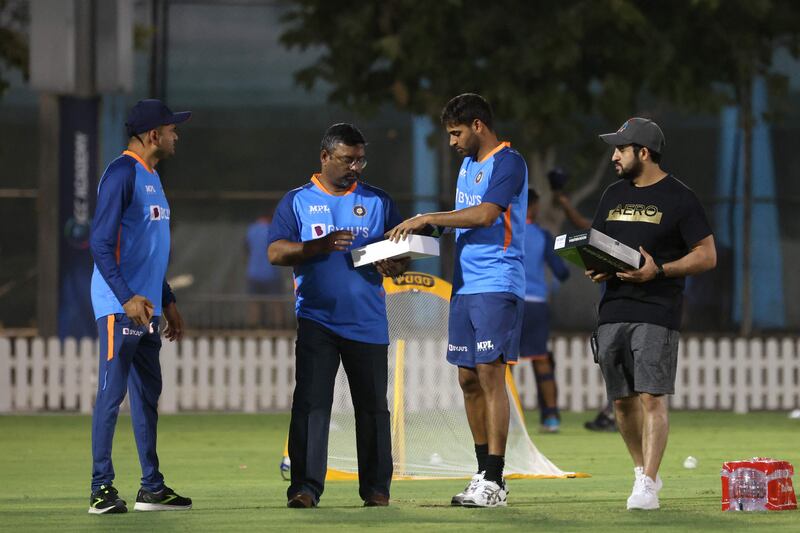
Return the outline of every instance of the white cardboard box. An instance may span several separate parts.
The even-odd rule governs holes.
[[[439,256],[439,240],[430,236],[409,235],[406,239],[396,242],[385,240],[351,250],[354,267],[365,266],[384,259],[398,259],[408,257],[413,259]]]

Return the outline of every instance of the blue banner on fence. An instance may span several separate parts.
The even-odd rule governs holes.
[[[59,296],[58,327],[59,337],[95,337],[97,333],[91,301],[90,291],[93,263],[89,248],[91,217],[94,212],[97,181],[98,111],[99,102],[97,98],[60,97],[59,169],[59,225],[61,229],[59,248]]]

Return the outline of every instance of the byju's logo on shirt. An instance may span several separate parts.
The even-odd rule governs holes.
[[[312,234],[312,238],[316,238],[323,237],[327,232],[327,228],[326,224],[312,224],[311,229]]]
[[[484,351],[492,350],[495,348],[492,341],[490,340],[486,340],[488,341],[481,341],[477,342],[477,349],[479,352]]]
[[[170,216],[170,210],[157,205],[149,205],[150,215],[150,220],[153,221],[169,220]]]
[[[456,195],[456,204],[465,204],[468,206],[474,206],[480,204],[482,200],[482,196],[475,194],[467,194],[457,188]]]
[[[309,214],[330,213],[331,211],[328,205],[310,205],[309,208]]]
[[[448,351],[453,352],[467,352],[469,347],[461,345],[456,345],[448,344]]]

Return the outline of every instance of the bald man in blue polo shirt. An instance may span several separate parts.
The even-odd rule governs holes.
[[[359,181],[366,162],[364,136],[354,125],[341,123],[331,126],[322,138],[320,154],[321,171],[311,177],[308,183],[286,194],[276,209],[270,229],[268,256],[272,265],[293,266],[296,288],[296,310],[298,325],[296,348],[296,383],[292,405],[288,447],[291,464],[291,483],[287,491],[288,508],[310,508],[316,506],[323,491],[327,468],[328,440],[335,379],[341,361],[347,375],[354,407],[359,477],[359,494],[365,506],[385,506],[389,504],[389,492],[393,468],[387,391],[389,342],[383,276],[397,276],[406,270],[409,260],[388,260],[357,269],[353,266],[350,249],[383,240],[383,234],[402,220],[392,199],[384,191]]]
[[[177,136],[176,125],[189,119],[191,112],[172,113],[160,100],[141,100],[131,109],[126,124],[129,142],[126,150],[108,166],[100,180],[90,242],[94,265],[91,287],[92,302],[98,327],[100,351],[97,394],[92,421],[92,444],[93,466],[89,514],[127,513],[126,502],[120,498],[112,483],[115,475],[111,458],[112,444],[119,408],[127,392],[129,396],[133,429],[142,470],[141,486],[133,509],[140,511],[189,510],[192,504],[191,499],[179,496],[164,484],[156,451],[157,405],[161,389],[159,316],[166,319],[165,336],[171,341],[180,340],[183,334],[183,321],[166,278],[170,247],[170,210],[156,166],[159,161],[174,155]]]

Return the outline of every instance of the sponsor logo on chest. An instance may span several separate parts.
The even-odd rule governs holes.
[[[132,336],[141,337],[145,331],[136,329],[124,327],[123,329],[122,327],[122,334],[125,336]]]
[[[330,213],[331,211],[328,205],[309,205],[309,214],[311,214]]]
[[[656,224],[660,224],[663,214],[658,207],[653,205],[633,204],[619,204],[609,211],[606,221],[633,222],[640,222]]]
[[[168,221],[170,218],[170,209],[168,208],[157,205],[149,205],[150,221]]]
[[[314,238],[318,238],[326,235],[327,231],[327,224],[312,224],[311,229],[313,239]]]
[[[311,225],[311,235],[312,239],[320,238],[335,231],[347,230],[351,232],[355,238],[360,236],[366,238],[370,236],[370,228],[367,226],[338,226],[331,224],[316,223]]]
[[[480,204],[482,200],[482,196],[479,194],[469,194],[457,188],[456,195],[456,201],[457,205],[474,206]]]

